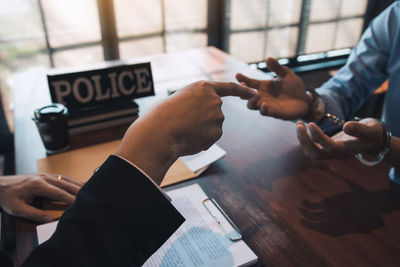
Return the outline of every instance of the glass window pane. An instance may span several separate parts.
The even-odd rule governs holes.
[[[185,49],[204,47],[206,47],[208,38],[206,33],[177,33],[175,34],[167,34],[166,37],[166,47],[167,45],[166,51],[169,52],[177,51]]]
[[[27,40],[17,41],[4,43],[0,43],[0,63],[3,62],[11,61],[17,58],[22,57],[29,57],[34,56],[43,52],[45,45],[44,40],[28,39]]]
[[[8,57],[7,60],[1,61],[0,66],[0,77],[4,77],[4,75],[23,70],[38,66],[50,67],[48,54],[43,52],[35,52],[37,53],[28,54],[24,56],[12,57]],[[0,45],[0,51],[3,51],[5,45]],[[0,79],[4,82],[6,79]]]
[[[162,29],[162,23],[161,0],[114,0],[114,4],[118,36],[121,37],[132,36],[136,36],[148,33],[161,33]]]
[[[167,31],[185,29],[205,29],[207,26],[207,0],[165,0],[164,4],[165,6],[165,25]]]
[[[43,9],[45,17],[49,38],[50,45],[53,47],[57,47],[93,41],[101,41],[100,25],[96,0],[87,0],[83,1],[79,0],[60,0],[56,1],[50,0],[42,0]]]
[[[266,56],[269,57],[269,56],[279,58],[287,57],[291,57],[296,54],[296,50],[298,35],[298,27],[286,27],[288,28],[268,30],[267,35],[267,45]]]
[[[361,34],[363,23],[363,19],[359,18],[355,18],[357,19],[352,19],[340,21],[338,25],[338,30],[335,45],[335,49],[346,48],[355,46],[359,40]]]
[[[341,17],[352,16],[364,15],[366,11],[368,0],[350,0],[352,1],[346,0],[348,1],[342,1],[341,10]]]
[[[149,55],[163,52],[163,40],[161,36],[154,36],[156,37],[146,38],[136,40],[120,42],[119,46],[120,54],[121,59],[127,59],[137,57],[145,56]]]
[[[266,22],[267,16],[266,17],[267,5],[267,0],[253,0],[249,1],[237,0],[231,0],[231,7],[230,26],[232,30],[249,29],[259,28],[263,28],[266,26]]]
[[[310,15],[310,20],[311,22],[316,21],[323,21],[337,18],[339,9],[340,0],[311,0]],[[349,1],[354,1],[352,0],[346,0]]]
[[[323,23],[321,24],[313,24],[309,25],[307,32],[305,53],[306,54],[331,50],[333,45],[336,23]]]
[[[0,44],[0,58],[3,58],[0,61],[0,88],[6,92],[6,94],[11,93],[12,89],[9,83],[5,82],[16,72],[22,71],[40,66],[46,67],[50,67],[49,58],[47,53],[36,51],[31,51],[31,53],[26,54],[22,56],[17,54],[7,53],[9,48],[10,44]],[[18,42],[11,44],[15,47],[23,47],[24,52],[27,45],[26,42]]]
[[[68,50],[57,52],[53,54],[54,65],[57,67],[81,66],[82,66],[103,61],[103,51],[102,46],[98,45],[99,46],[94,46],[75,49]]]
[[[269,19],[268,23],[270,26],[294,24],[299,23],[300,19],[302,0],[270,0],[270,6]]]
[[[0,25],[2,25],[0,28],[0,40],[6,40],[24,38],[36,38],[40,39],[43,38],[43,29],[41,21],[40,16],[38,5],[36,0],[19,0],[21,1],[0,0]]]
[[[259,61],[264,60],[264,40],[265,35],[263,31],[259,31],[255,32],[235,33],[230,35],[230,54],[237,58],[246,62],[255,62]]]

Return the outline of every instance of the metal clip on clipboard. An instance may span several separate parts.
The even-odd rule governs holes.
[[[203,206],[205,207],[212,217],[216,220],[218,224],[224,232],[227,238],[228,238],[232,241],[238,241],[242,239],[243,238],[238,228],[229,217],[215,200],[216,199],[210,198],[206,198],[206,199],[202,201]],[[233,232],[228,233],[221,223],[220,219],[212,212],[206,204],[210,200],[221,213],[230,224],[234,230]]]

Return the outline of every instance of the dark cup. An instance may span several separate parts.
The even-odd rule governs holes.
[[[68,149],[70,145],[69,143],[68,124],[68,109],[64,105],[60,104],[53,104],[39,108],[34,111],[33,121],[35,121],[37,127],[44,145],[48,153],[51,154],[61,152]]]

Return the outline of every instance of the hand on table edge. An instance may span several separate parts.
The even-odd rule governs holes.
[[[59,175],[44,173],[37,173],[35,174],[0,176],[0,204],[4,211],[12,215],[43,223],[52,221],[53,217],[45,211],[32,206],[33,200],[36,197],[46,197],[53,200],[71,204],[75,201],[75,196],[83,185],[83,183],[73,178],[63,175]]]

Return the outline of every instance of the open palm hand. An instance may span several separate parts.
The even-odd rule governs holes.
[[[372,118],[367,118],[358,122],[350,121],[345,123],[342,131],[331,137],[327,136],[315,123],[308,123],[309,132],[308,134],[307,127],[302,121],[298,121],[296,127],[298,139],[306,156],[316,159],[345,158],[360,153],[376,158],[376,154],[383,150],[384,142],[384,130],[378,121]]]
[[[289,120],[297,119],[306,116],[309,110],[309,106],[312,98],[306,92],[304,84],[300,78],[292,71],[288,68],[279,64],[276,59],[269,58],[266,60],[268,68],[276,73],[278,77],[271,80],[258,80],[250,78],[240,73],[236,75],[236,79],[240,82],[250,87],[257,89],[257,95],[248,101],[248,108],[250,109],[259,110],[262,115],[266,116],[270,116],[282,119]]]

